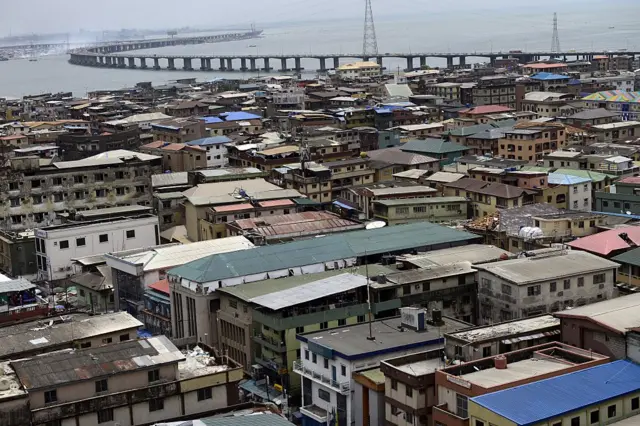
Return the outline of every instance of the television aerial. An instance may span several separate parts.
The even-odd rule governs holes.
[[[235,188],[233,192],[228,195],[230,195],[236,199],[246,199],[250,200],[251,198],[244,189],[240,187],[241,188]]]

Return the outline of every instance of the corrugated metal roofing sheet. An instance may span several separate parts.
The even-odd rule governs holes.
[[[520,386],[472,398],[471,401],[521,426],[533,425],[548,419],[559,417],[585,407],[601,403],[634,392],[640,391],[640,366],[630,361],[620,360],[614,362]]]
[[[264,246],[242,252],[229,253],[205,257],[173,269],[169,273],[196,282],[206,283],[234,277],[238,277],[344,259],[351,259],[359,256],[398,252],[420,247],[429,249],[434,246],[442,248],[454,245],[461,245],[479,239],[476,235],[427,222],[416,223],[372,230],[355,231],[347,233],[275,245]]]

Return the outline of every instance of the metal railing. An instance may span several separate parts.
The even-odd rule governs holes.
[[[279,352],[286,351],[286,344],[282,341],[260,333],[254,333],[253,338],[256,342],[267,346]]]
[[[305,367],[302,360],[297,360],[293,362],[293,368],[294,372],[320,382],[334,389],[342,394],[346,394],[350,392],[350,381],[343,382],[339,382],[326,375]]]

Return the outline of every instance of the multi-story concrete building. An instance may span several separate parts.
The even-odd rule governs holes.
[[[171,143],[163,141],[156,141],[144,145],[140,147],[140,152],[162,157],[163,168],[165,172],[183,172],[205,168],[208,166],[207,153],[205,148],[182,143]]]
[[[569,102],[575,98],[573,94],[550,92],[531,92],[524,95],[524,97],[521,102],[521,110],[524,111],[534,112],[541,117],[554,117],[566,115],[566,110],[562,108],[567,106]]]
[[[505,426],[540,425],[559,426],[568,425],[572,426],[602,424],[612,424],[617,422],[621,425],[636,425],[640,419],[640,388],[638,382],[640,375],[640,366],[629,360],[620,360],[539,381],[471,398],[468,404],[469,424],[476,426],[486,425]],[[515,401],[527,401],[526,407],[547,407],[546,410],[527,409]],[[624,371],[624,376],[620,377],[620,371]],[[610,385],[613,380],[617,380],[614,385]],[[628,419],[624,424],[622,419]]]
[[[365,61],[363,62],[356,62],[342,65],[335,69],[337,76],[343,79],[355,79],[376,77],[381,75],[382,67],[377,62]]]
[[[469,400],[475,397],[540,381],[583,370],[610,362],[609,358],[594,352],[584,350],[557,342],[553,342],[540,345],[526,346],[521,349],[452,366],[435,371],[435,380],[437,405],[433,409],[433,419],[435,423],[444,426],[474,426],[478,423],[471,423],[469,416]],[[507,340],[511,340],[511,336],[505,336]]]
[[[498,155],[508,159],[514,159],[527,161],[532,164],[542,159],[543,156],[551,153],[565,146],[567,141],[566,129],[539,127],[540,128],[530,127],[525,129],[518,129],[508,130],[504,132],[504,138],[499,141]]]
[[[373,218],[385,221],[389,225],[396,225],[415,222],[416,221],[429,221],[435,223],[446,223],[450,224],[468,219],[468,208],[469,202],[466,198],[453,196],[454,197],[440,197],[390,200],[379,200],[373,202]]]
[[[30,279],[35,279],[38,271],[36,262],[35,245],[35,237],[32,231],[15,232],[5,231],[0,231],[0,271],[13,277],[24,277]]]
[[[102,153],[121,149],[135,151],[140,145],[140,131],[137,127],[132,129],[110,132],[105,132],[98,134],[85,134],[63,133],[58,136],[57,145],[64,161],[69,161],[79,160]]]
[[[243,236],[228,238],[203,241],[184,245],[178,244],[170,244],[158,246],[154,244],[142,245],[135,249],[110,251],[105,254],[107,264],[112,270],[115,291],[116,309],[127,310],[136,315],[138,314],[144,301],[145,290],[152,284],[167,278],[167,270],[201,258],[207,256],[252,248],[253,244]]]
[[[231,144],[232,140],[226,136],[216,136],[193,140],[186,143],[189,146],[196,146],[206,150],[206,168],[220,168],[228,165],[227,152],[227,147]]]
[[[194,140],[201,139],[207,136],[204,121],[190,118],[173,118],[171,119],[162,121],[151,124],[151,128],[154,141],[162,141],[172,143],[185,143]]]
[[[543,344],[559,340],[560,334],[560,320],[548,314],[483,326],[479,326],[465,329],[445,335],[445,357],[454,363],[458,361],[466,363],[488,357]]]
[[[516,97],[516,76],[495,75],[497,76],[491,76],[481,77],[478,81],[477,85],[472,89],[473,104],[478,106],[483,105],[503,105],[515,109],[517,108]]]
[[[60,223],[59,214],[84,210],[133,205],[152,205],[149,175],[162,172],[161,157],[123,150],[117,150],[102,153],[82,160],[53,163],[47,166],[41,166],[39,157],[22,157],[12,159],[10,167],[3,174],[3,179],[0,185],[0,199],[2,207],[2,226],[6,229],[15,231]]]
[[[473,216],[478,217],[488,216],[495,213],[498,208],[505,209],[514,208],[535,203],[535,198],[536,190],[528,189],[500,183],[495,183],[469,178],[465,178],[454,182],[444,184],[444,195],[448,197],[463,197],[470,200]]]
[[[638,188],[640,188],[640,178],[636,177],[626,177],[617,181],[613,187],[607,188],[603,191],[597,191],[595,194],[595,210],[600,212],[621,213],[629,212],[632,214],[640,214],[640,195],[638,195]]]
[[[318,332],[301,334],[297,336],[301,343],[301,359],[294,364],[294,371],[302,377],[302,400],[300,410],[306,424],[316,425],[334,421],[341,426],[351,425],[360,409],[362,403],[355,400],[351,390],[353,386],[353,373],[379,366],[381,361],[397,356],[421,352],[427,350],[441,349],[443,341],[440,333],[455,330],[463,327],[467,324],[444,317],[434,316],[433,320],[425,318],[426,314],[423,310],[407,308],[400,317]],[[391,378],[384,386],[392,389]],[[420,396],[416,388],[416,399]],[[390,415],[391,409],[385,411]]]
[[[585,305],[614,297],[614,287],[618,264],[585,252],[569,251],[567,252],[553,252],[548,255],[540,254],[536,256],[503,261],[493,264],[475,265],[478,270],[480,314],[480,323],[484,324],[528,317],[548,312],[555,312],[568,307]]]
[[[74,272],[72,266],[72,259],[101,254],[121,249],[128,250],[159,244],[159,234],[157,217],[149,214],[130,218],[117,218],[66,224],[35,229],[36,244],[36,261],[38,268],[38,279],[49,281],[57,281],[71,276]]]
[[[23,360],[7,362],[4,366],[4,377],[12,392],[4,394],[0,402],[8,426],[31,424],[117,424],[130,426],[179,418],[221,409],[238,403],[237,383],[242,379],[242,370],[232,363],[225,363],[222,356],[213,357],[204,352],[200,355],[183,355],[164,335],[140,340],[128,340],[89,349],[67,350]],[[52,365],[57,365],[56,374],[41,374]]]
[[[622,122],[616,122],[594,125],[589,128],[589,132],[594,134],[598,142],[625,142],[631,139],[635,139],[637,135],[640,135],[640,121],[624,121]]]

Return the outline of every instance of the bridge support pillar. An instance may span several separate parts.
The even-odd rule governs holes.
[[[242,58],[240,59],[241,65],[241,71],[247,71],[247,69],[246,58]]]
[[[334,69],[337,69],[340,65],[340,58],[338,57],[334,57],[333,60],[334,65]]]
[[[420,58],[420,67],[422,68],[426,67],[426,57],[422,56]]]
[[[105,64],[105,58],[102,56],[100,56],[98,57],[99,65],[104,66]]]
[[[464,56],[460,56],[459,58],[459,62],[460,68],[466,68],[466,57]]]
[[[225,71],[226,69],[225,60],[224,58],[220,58],[219,61],[219,70],[221,71]]]
[[[168,58],[168,69],[171,70],[176,70],[175,63],[175,59],[173,58]]]
[[[290,71],[287,68],[287,58],[281,58],[281,70],[280,68],[279,72],[283,72]]]
[[[206,62],[206,58],[200,58],[200,64],[201,62],[200,70],[204,71],[207,70]]]
[[[447,67],[448,69],[452,69],[453,67],[453,57],[447,57]]]
[[[296,58],[294,59],[295,65],[295,71],[299,72],[303,70],[303,69],[301,65],[301,58]]]
[[[212,69],[211,58],[206,58],[206,67],[207,71],[211,71]]]
[[[267,72],[271,71],[272,69],[270,66],[270,58],[266,57],[263,58],[264,63],[264,67],[263,70]]]
[[[183,69],[187,71],[191,71],[193,70],[191,58],[183,58]]]
[[[413,69],[413,62],[414,58],[412,57],[408,57],[406,58],[407,64],[406,71],[412,71]]]
[[[146,62],[146,58],[145,57],[141,57],[139,58],[141,66],[140,64],[140,67],[143,69],[147,69],[148,67]]]
[[[233,60],[232,58],[228,58],[227,61],[227,71],[233,71]]]
[[[121,68],[126,68],[125,59],[125,57],[118,57],[117,62],[118,60],[118,67]]]
[[[327,71],[326,70],[326,58],[319,58],[320,66],[320,67],[318,71],[323,72]]]
[[[154,62],[153,69],[156,70],[160,70],[159,58],[153,58]]]
[[[128,67],[131,68],[136,68],[135,59],[134,57],[129,57],[128,60]]]
[[[250,69],[252,72],[256,72],[257,71],[256,64],[256,59],[254,58],[250,58]]]
[[[377,64],[382,68],[383,68],[383,58],[382,56],[378,56],[376,59]]]

